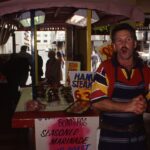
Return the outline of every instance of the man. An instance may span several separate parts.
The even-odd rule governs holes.
[[[100,64],[95,75],[95,81],[92,86],[91,101],[93,107],[99,110],[101,114],[100,119],[100,126],[101,128],[99,144],[99,150],[146,150],[146,140],[144,126],[143,118],[143,114],[147,108],[147,103],[149,99],[148,87],[149,83],[150,70],[142,61],[138,56],[136,49],[137,41],[135,31],[133,27],[129,25],[124,23],[116,26],[112,31],[111,35],[114,52],[112,59],[106,61]]]
[[[19,71],[21,75],[20,76],[20,86],[26,86],[26,81],[27,83],[29,71],[33,70],[32,69],[32,58],[31,53],[30,55],[27,51],[29,50],[29,47],[25,45],[22,45],[19,54],[18,52],[15,58],[14,56],[14,64],[15,62],[18,63],[18,66],[14,65],[17,67],[18,67],[18,71]]]
[[[42,55],[41,57],[38,53],[38,75],[39,81],[42,81],[43,71],[43,62]]]
[[[51,85],[52,86],[59,86],[60,84],[62,72],[61,74],[61,64],[59,60],[57,60],[55,54],[56,56],[55,51],[51,50],[50,52],[49,50],[48,56],[49,58],[46,63],[46,67],[45,76],[47,80],[47,83]]]
[[[22,45],[19,53],[18,54],[22,57],[23,57],[27,59],[29,64],[32,65],[32,58],[31,53],[30,55],[27,51],[29,50],[29,47],[25,45]]]

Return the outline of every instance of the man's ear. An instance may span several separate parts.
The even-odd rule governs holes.
[[[135,41],[134,44],[134,48],[138,47],[137,46],[137,41]]]
[[[114,43],[112,43],[113,51],[116,52],[116,48]]]

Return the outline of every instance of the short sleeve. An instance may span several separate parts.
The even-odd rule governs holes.
[[[105,69],[103,65],[99,65],[101,66],[98,68],[96,73],[94,77],[94,81],[92,85],[92,90],[90,98],[91,102],[94,103],[104,99],[107,99],[108,97],[108,84],[109,86],[107,75],[105,71]]]

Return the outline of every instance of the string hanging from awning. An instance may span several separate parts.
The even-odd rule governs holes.
[[[6,18],[1,18],[0,21],[0,45],[2,45],[6,44],[11,34],[14,33],[14,32],[17,28],[16,27],[13,23],[9,22],[6,20],[4,19]]]

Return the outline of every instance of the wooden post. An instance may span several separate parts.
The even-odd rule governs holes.
[[[92,11],[91,10],[87,10],[87,71],[91,71],[91,21]]]

